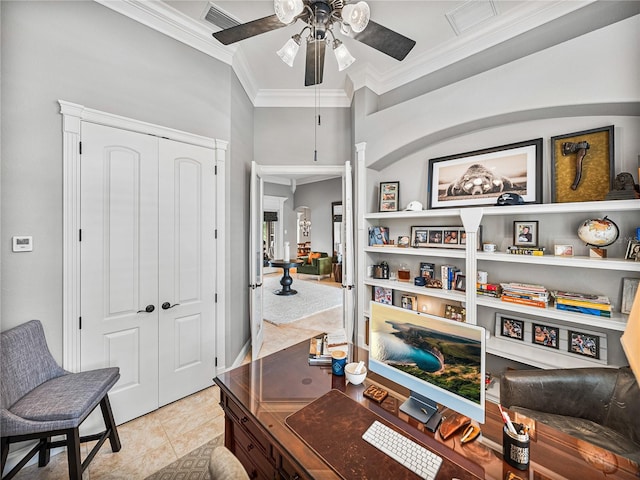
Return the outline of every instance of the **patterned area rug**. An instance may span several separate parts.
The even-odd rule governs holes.
[[[297,295],[287,296],[277,296],[273,292],[282,288],[280,284],[281,275],[263,277],[263,295],[264,299],[263,306],[263,316],[264,320],[274,324],[290,323],[320,312],[333,308],[342,304],[342,289],[323,285],[315,281],[310,280],[306,281],[294,278],[291,288],[297,291]]]
[[[212,440],[201,446],[162,469],[147,477],[145,480],[210,480],[210,476],[208,470],[209,461],[211,453],[215,447],[224,444],[224,435],[222,434]]]

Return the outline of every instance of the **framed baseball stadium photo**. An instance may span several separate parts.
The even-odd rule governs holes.
[[[499,196],[504,193],[512,193],[520,195],[526,203],[542,203],[542,138],[433,159],[429,160],[428,209],[491,205],[495,205]]]

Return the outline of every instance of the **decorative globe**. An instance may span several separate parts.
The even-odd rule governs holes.
[[[578,229],[577,233],[579,238],[589,246],[598,247],[605,247],[614,243],[619,238],[619,230],[616,224],[605,216],[603,219],[588,219],[583,222]]]

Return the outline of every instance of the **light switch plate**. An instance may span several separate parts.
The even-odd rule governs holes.
[[[13,252],[27,252],[33,250],[33,240],[32,236],[13,236],[12,239]]]

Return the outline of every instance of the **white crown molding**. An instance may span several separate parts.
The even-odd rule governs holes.
[[[208,29],[203,25],[164,3],[160,1],[130,0],[93,0],[100,4],[196,49],[225,63],[231,65],[236,47],[225,47],[212,40],[213,29]]]
[[[323,108],[348,108],[351,104],[351,98],[344,90],[336,89],[319,89],[317,99],[315,90],[311,89],[264,89],[259,91],[254,99],[254,107],[314,107],[319,106]]]

